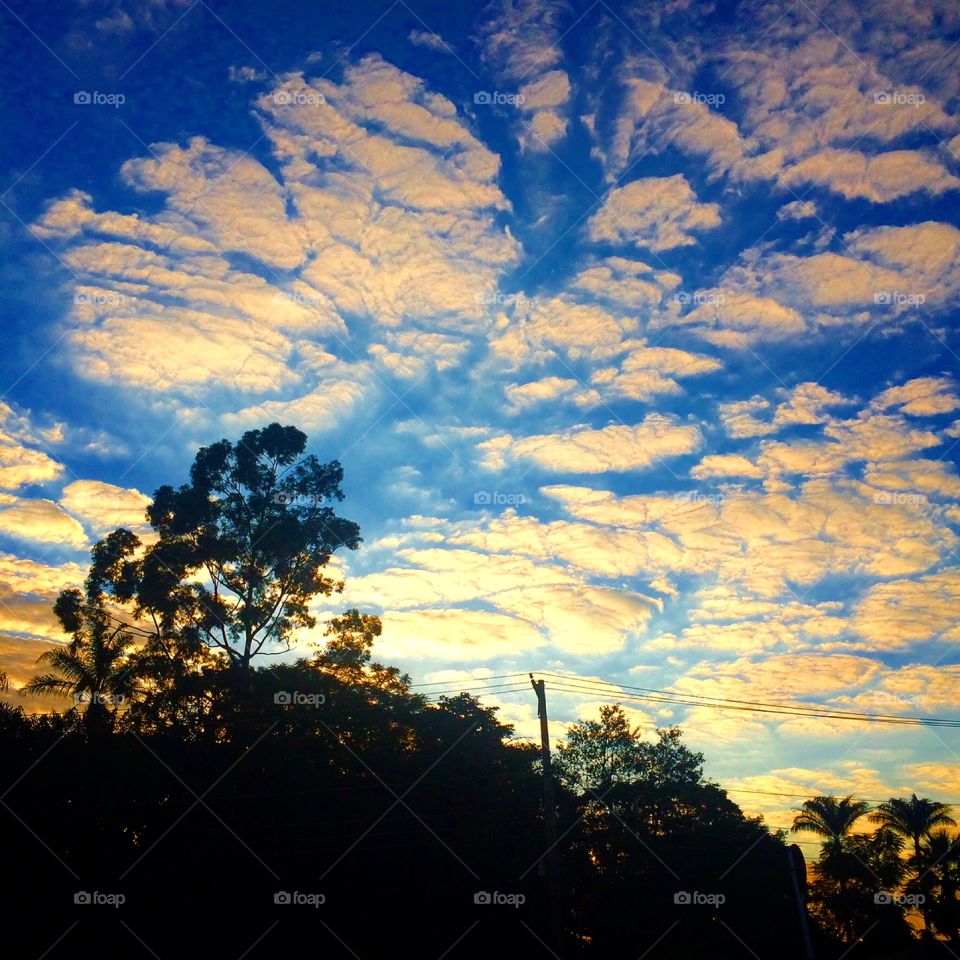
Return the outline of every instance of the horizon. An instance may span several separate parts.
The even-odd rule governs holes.
[[[7,6],[6,100],[17,112],[17,134],[2,145],[5,350],[0,358],[0,665],[13,681],[6,702],[43,709],[15,695],[50,642],[66,640],[51,611],[58,590],[82,582],[93,542],[120,524],[144,532],[144,508],[159,485],[184,483],[197,448],[276,422],[301,428],[318,458],[344,464],[342,515],[360,524],[363,545],[333,556],[345,592],[311,605],[322,621],[353,606],[384,620],[373,655],[433,689],[482,690],[489,679],[532,671],[547,679],[553,740],[615,701],[646,731],[678,725],[712,778],[748,813],[786,827],[803,797],[852,794],[876,802],[913,792],[960,806],[960,759],[955,741],[935,727],[830,720],[830,711],[956,720],[960,689],[957,321],[960,316],[960,15],[941,0],[897,4],[625,3],[360,4],[313,11],[279,3],[105,2]],[[521,738],[540,739],[530,685],[481,693]],[[710,698],[813,708],[820,715],[750,713],[709,707]],[[635,699],[639,689],[674,692],[675,703]],[[322,638],[323,624],[298,636],[297,655]]]

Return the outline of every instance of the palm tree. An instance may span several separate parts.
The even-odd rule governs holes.
[[[870,814],[870,820],[879,824],[913,841],[912,864],[918,876],[911,882],[920,890],[928,873],[924,868],[921,841],[929,838],[934,828],[955,825],[955,820],[949,815],[950,809],[948,805],[925,798],[918,798],[914,792],[910,799],[892,798],[880,804],[875,812]],[[930,904],[924,899],[921,909],[925,930],[930,930]]]
[[[869,820],[881,824],[913,841],[914,855],[918,860],[921,855],[921,840],[929,837],[934,828],[956,825],[956,821],[949,815],[951,809],[948,805],[925,798],[918,798],[914,792],[909,799],[893,798],[880,804],[875,812],[870,814]]]
[[[864,801],[855,801],[852,796],[840,798],[829,796],[818,796],[804,802],[793,823],[793,830],[809,832],[824,838],[820,860],[815,868],[818,874],[837,884],[837,894],[834,909],[846,942],[852,942],[854,938],[853,906],[849,884],[859,872],[860,859],[851,847],[849,840],[853,826],[869,811],[869,804]]]
[[[928,912],[932,924],[939,933],[948,938],[949,943],[955,947],[960,944],[960,860],[960,835],[951,836],[945,829],[930,834],[923,848],[921,865],[923,869],[919,885],[926,892],[935,893],[934,901]],[[924,883],[923,879],[930,875],[930,883]]]
[[[846,849],[845,842],[857,820],[864,816],[869,810],[869,804],[864,801],[854,801],[852,797],[838,798],[830,796],[818,796],[804,802],[792,825],[795,831],[808,831],[825,838],[825,847],[832,847],[837,853]]]
[[[112,713],[107,704],[118,704],[129,689],[132,677],[126,659],[131,640],[124,626],[120,625],[108,633],[106,629],[95,628],[85,637],[77,637],[68,645],[54,647],[42,653],[37,662],[48,665],[53,671],[35,676],[22,688],[21,693],[71,696],[79,703],[87,703],[83,721],[89,733],[100,732],[112,726]]]

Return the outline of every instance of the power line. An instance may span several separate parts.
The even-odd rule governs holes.
[[[960,724],[960,719],[954,720],[943,718],[915,717],[905,717],[897,715],[871,714],[855,711],[847,711],[821,706],[806,706],[802,704],[779,704],[766,702],[717,697],[680,691],[659,690],[654,688],[646,688],[600,680],[591,680],[574,676],[567,676],[547,671],[541,671],[547,676],[551,676],[559,679],[596,685],[601,684],[621,689],[638,691],[647,694],[689,698],[726,704],[746,705],[757,707],[787,708],[826,714],[839,717],[920,721],[934,723]]]
[[[642,687],[555,673],[550,671],[539,671],[552,679],[554,688],[563,693],[591,694],[608,697],[615,694],[621,700],[701,707],[722,710],[825,720],[840,720],[898,725],[960,728],[960,719],[931,717],[876,714],[793,703],[776,703],[727,698]],[[525,685],[518,681],[502,684],[487,684],[485,680],[508,679],[519,674],[507,674],[486,678],[476,678],[483,682],[465,683],[453,680],[440,682],[447,684],[459,684],[459,692],[467,692],[482,696],[497,690],[511,692],[525,689]],[[421,691],[424,696],[449,696],[456,687]],[[417,685],[437,687],[438,683]]]

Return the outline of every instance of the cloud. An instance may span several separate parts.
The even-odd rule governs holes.
[[[807,200],[796,200],[785,204],[777,211],[777,218],[781,220],[799,220],[813,218],[819,219],[819,214],[817,205],[813,201]]]
[[[711,203],[700,203],[683,175],[677,174],[670,177],[639,179],[609,192],[599,210],[588,221],[587,228],[591,239],[598,242],[625,243],[648,247],[656,252],[696,244],[696,240],[690,232],[713,229],[721,224],[719,205]]]
[[[565,136],[567,131],[567,119],[557,110],[569,102],[571,90],[568,74],[561,70],[553,70],[541,76],[536,80],[521,86],[518,92],[518,105],[521,112],[530,115],[519,136],[521,148],[525,150],[543,151]]]
[[[521,655],[542,647],[547,642],[532,624],[507,615],[476,610],[452,609],[430,609],[411,612],[393,611],[383,615],[383,637],[376,644],[377,655],[385,658],[430,659],[445,662],[481,662],[498,657]]]
[[[808,329],[808,324],[801,313],[773,299],[746,292],[740,292],[723,289],[710,289],[686,296],[683,302],[693,304],[692,309],[681,315],[678,310],[664,315],[657,322],[656,326],[678,326],[687,328],[705,340],[720,346],[741,349],[759,341],[777,341],[794,337]]]
[[[64,545],[78,549],[88,546],[88,540],[81,524],[50,499],[22,499],[12,498],[0,507],[0,531],[22,540]]]
[[[601,533],[575,525],[562,535],[545,542],[548,527],[535,526],[517,537],[513,548],[522,552],[550,549],[551,555],[569,562],[593,563],[598,571],[616,570],[615,575],[658,576],[673,572],[737,583],[760,598],[773,598],[788,593],[787,583],[809,587],[836,573],[873,577],[892,577],[922,574],[946,557],[958,541],[955,533],[925,504],[875,502],[874,490],[854,481],[810,480],[795,490],[751,491],[726,488],[721,496],[647,494],[619,497],[610,492],[555,485],[541,488],[541,494],[555,500],[577,522],[605,527]]]
[[[119,527],[128,528],[142,536],[148,530],[145,518],[146,509],[152,500],[136,489],[121,487],[100,481],[78,480],[66,486],[61,494],[60,505],[67,511],[86,523],[93,532],[100,535]]]
[[[884,203],[913,193],[921,189],[935,195],[960,188],[960,180],[948,173],[941,164],[918,151],[909,150],[889,151],[870,157],[858,151],[846,149],[828,149],[811,156],[784,171],[780,181],[790,188],[807,183],[826,183],[836,192],[849,199],[861,197],[876,203]]]
[[[455,48],[445,40],[440,34],[425,30],[411,29],[407,36],[408,40],[415,45],[419,46],[423,46],[439,52],[450,53],[455,53]]]
[[[745,457],[733,454],[722,455],[712,454],[704,457],[702,461],[689,472],[694,479],[704,479],[726,477],[762,478],[765,474],[758,466]]]
[[[558,68],[562,60],[559,20],[564,11],[562,7],[542,4],[534,0],[497,0],[486,8],[487,19],[479,27],[483,61],[502,82],[517,86],[515,90],[503,91],[518,95],[518,140],[523,151],[543,152],[567,133],[566,107],[570,99],[571,85],[567,71]]]
[[[948,377],[922,377],[913,379],[901,385],[889,388],[874,398],[871,406],[883,410],[899,407],[901,413],[915,417],[935,415],[952,412],[960,407],[960,397],[956,396],[956,383]]]
[[[29,416],[18,415],[8,404],[0,402],[0,489],[14,489],[29,484],[39,484],[59,478],[65,468],[36,446],[40,443],[51,438],[51,433],[38,428],[32,424]]]
[[[507,460],[531,460],[544,469],[575,473],[620,472],[647,468],[668,458],[674,458],[695,452],[702,443],[701,433],[696,426],[682,423],[675,418],[651,413],[641,423],[633,426],[615,425],[596,430],[576,429],[557,434],[537,435],[516,439],[508,434],[482,443],[477,446],[485,455],[485,465],[495,469]]]
[[[657,603],[648,597],[587,582],[555,563],[541,562],[499,551],[480,536],[454,536],[451,549],[434,546],[405,547],[393,554],[404,565],[349,580],[343,602],[371,605],[394,613],[415,608],[432,623],[460,617],[463,623],[477,626],[488,619],[497,637],[495,650],[486,654],[479,640],[474,646],[452,647],[452,653],[436,653],[429,635],[418,648],[412,638],[404,649],[412,655],[476,660],[508,653],[498,645],[513,631],[522,644],[551,642],[556,648],[583,656],[599,656],[622,649],[628,638],[644,630]],[[498,611],[484,613],[463,605],[481,603]],[[422,534],[412,539],[428,544],[436,541]],[[410,613],[408,620],[412,625],[416,618]],[[478,638],[486,634],[477,629]]]

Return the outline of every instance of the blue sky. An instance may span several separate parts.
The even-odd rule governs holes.
[[[384,616],[380,655],[427,682],[541,669],[695,694],[911,715],[952,715],[960,683],[957,644],[960,398],[957,381],[960,14],[949,2],[741,4],[354,4],[119,2],[5,7],[3,104],[16,135],[1,143],[4,349],[0,355],[0,657],[17,685],[56,630],[48,608],[58,589],[79,580],[91,542],[117,524],[140,525],[146,495],[185,476],[197,446],[276,420],[301,426],[319,456],[344,462],[347,515],[362,525],[365,547],[341,561],[348,585],[342,601]],[[644,726],[678,722],[741,804],[783,823],[792,793],[851,792],[876,800],[908,789],[960,802],[959,748],[940,733],[631,704]],[[532,695],[494,697],[522,736],[536,733]],[[556,726],[597,709],[595,696],[556,695]]]

